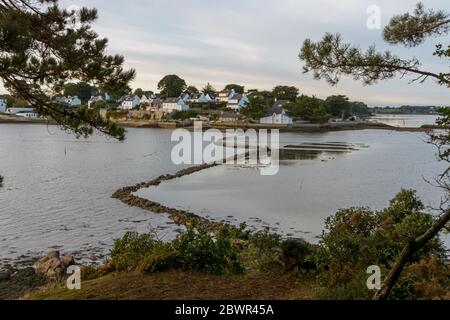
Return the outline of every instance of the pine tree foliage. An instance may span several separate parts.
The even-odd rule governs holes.
[[[55,101],[53,97],[63,92],[66,84],[75,81],[82,81],[111,92],[120,91],[135,77],[135,71],[123,69],[124,58],[119,55],[108,55],[106,51],[108,41],[92,30],[91,25],[97,18],[97,10],[82,8],[78,10],[68,10],[60,7],[57,0],[0,0],[0,76],[6,89],[11,93],[25,100],[34,107],[38,114],[55,120],[62,128],[72,131],[78,136],[88,136],[94,129],[118,139],[124,139],[124,130],[113,123],[101,118],[98,110],[85,108],[69,108]]]

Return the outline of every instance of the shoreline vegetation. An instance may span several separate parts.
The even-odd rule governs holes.
[[[420,233],[418,223],[430,224],[431,215],[423,212],[424,206],[413,190],[403,190],[391,202],[390,206],[381,211],[374,212],[367,208],[342,209],[326,220],[325,229],[321,242],[316,245],[294,238],[285,239],[267,230],[255,232],[248,230],[246,224],[236,228],[222,223],[212,232],[208,225],[199,225],[194,216],[186,231],[180,233],[174,241],[162,242],[152,234],[126,233],[123,238],[116,240],[105,264],[97,268],[82,265],[82,290],[66,290],[64,276],[45,281],[42,286],[28,280],[34,287],[30,292],[22,293],[21,298],[30,299],[180,299],[284,299],[369,299],[373,293],[366,287],[366,266],[375,261],[385,273],[392,261],[392,254],[402,250],[402,242],[392,240],[407,234]],[[450,271],[442,255],[445,249],[437,238],[425,250],[415,257],[405,271],[406,276],[396,285],[392,299],[396,300],[425,299],[450,299]],[[116,196],[129,195],[142,187],[153,185],[209,168],[198,166],[170,175],[161,176],[149,182],[121,189]],[[342,251],[334,251],[350,241],[355,245]],[[391,254],[383,249],[386,245],[391,249]],[[32,279],[32,272],[28,272],[28,276]],[[369,245],[373,250],[367,250]]]
[[[183,177],[221,165],[215,162],[185,168],[174,173],[161,175],[151,180],[118,189],[110,196],[128,205],[157,214],[165,214],[177,225],[186,227],[174,241],[167,243],[142,235],[128,233],[121,239],[116,240],[114,247],[103,264],[97,267],[81,264],[83,284],[83,290],[70,291],[65,288],[65,275],[50,279],[36,274],[32,268],[12,270],[0,274],[0,298],[12,299],[130,299],[228,299],[317,299],[357,299],[371,297],[364,289],[357,289],[360,275],[356,275],[350,284],[356,288],[347,287],[346,280],[328,295],[329,288],[322,283],[324,276],[317,264],[321,260],[313,256],[320,253],[319,247],[295,238],[290,238],[283,240],[281,236],[264,231],[251,233],[240,227],[230,225],[225,222],[214,222],[195,213],[169,207],[134,194],[141,189],[158,186],[164,182]],[[430,266],[438,270],[439,278],[430,284],[430,293],[421,293],[424,289],[396,289],[401,291],[418,292],[421,297],[447,299],[450,292],[444,279],[448,276],[448,268],[442,267],[442,263],[432,257],[417,261],[409,272],[416,277]],[[382,129],[404,131],[427,131],[435,126],[424,126],[420,128],[398,128],[382,124],[365,122],[345,125],[331,124],[312,130],[345,130]],[[203,254],[206,265],[202,266],[188,260]],[[213,127],[226,130],[243,124],[222,124]],[[226,270],[217,273],[209,270],[209,256],[219,270]],[[181,279],[189,279],[199,290],[192,291]],[[129,126],[139,128],[143,124],[139,123]],[[360,217],[361,211],[349,213]],[[401,294],[400,299],[413,297]],[[255,128],[252,123],[245,128]],[[219,241],[213,237],[223,237]],[[261,293],[269,288],[269,292]],[[35,121],[20,121],[26,123]]]
[[[426,220],[427,215],[419,212],[424,207],[412,191],[403,191],[392,200],[390,207],[378,213],[373,213],[363,208],[344,209],[338,212],[335,217],[327,219],[326,232],[320,245],[314,245],[297,238],[284,238],[267,230],[255,232],[247,231],[245,224],[238,227],[220,222],[213,222],[194,213],[165,206],[151,200],[138,197],[133,194],[141,189],[159,185],[164,182],[184,177],[220,165],[216,163],[188,167],[173,174],[165,174],[151,180],[122,188],[113,193],[112,197],[128,205],[141,208],[156,214],[165,213],[175,224],[185,226],[187,231],[181,231],[175,240],[165,243],[150,234],[127,233],[123,238],[116,240],[107,260],[98,267],[82,265],[82,290],[66,290],[64,275],[50,279],[35,274],[31,268],[10,273],[5,280],[0,278],[0,294],[9,299],[165,299],[290,299],[353,299],[370,298],[371,292],[359,286],[364,282],[361,272],[365,263],[383,257],[383,253],[377,253],[355,269],[350,282],[347,276],[341,279],[327,268],[347,263],[350,257],[367,256],[365,246],[386,236],[385,232],[394,232],[393,237],[398,237],[395,224],[385,230],[383,219],[392,224],[392,218],[399,219],[399,214],[404,215],[398,222],[401,232],[406,232],[403,219],[422,217]],[[442,248],[438,241],[425,250],[407,270],[408,275],[396,288],[395,299],[412,299],[417,292],[419,298],[432,299],[450,299],[448,262],[441,261]],[[362,243],[357,252],[347,252],[341,256],[332,253],[330,257],[323,250],[353,238]],[[366,228],[379,228],[381,233],[372,239],[367,239]],[[342,226],[348,223],[350,228],[356,228],[357,232],[341,235]],[[418,280],[430,277],[427,284]],[[338,259],[328,267],[329,259]],[[400,250],[402,245],[396,244],[395,251]],[[382,219],[377,223],[374,214]],[[330,281],[334,282],[332,286],[324,285]],[[321,263],[328,266],[322,271]],[[385,241],[391,244],[390,236]],[[191,285],[198,289],[193,291]]]
[[[404,132],[426,132],[433,129],[442,129],[442,126],[432,125],[424,125],[420,127],[399,127],[391,126],[386,124],[367,121],[362,121],[353,123],[349,122],[341,123],[306,124],[290,125],[274,125],[260,124],[245,122],[214,122],[202,125],[204,130],[212,128],[221,130],[241,128],[242,129],[278,129],[282,132],[324,132],[348,130],[366,130],[371,129],[388,130]],[[187,121],[182,122],[170,121],[135,120],[121,120],[114,123],[125,128],[150,128],[173,129],[182,127],[188,129],[193,129],[193,121]],[[0,114],[0,124],[38,124],[57,125],[55,121],[44,119],[30,119],[22,117]]]

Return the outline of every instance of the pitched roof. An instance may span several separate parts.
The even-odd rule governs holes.
[[[177,102],[181,99],[179,98],[167,98],[163,100],[163,103],[179,103]]]
[[[284,112],[283,108],[279,107],[272,107],[268,109],[267,108],[266,115],[267,116],[272,116],[274,114],[282,114]]]
[[[191,99],[199,99],[202,95],[202,93],[194,93],[190,95]]]
[[[229,99],[232,100],[238,100],[238,101],[242,99],[243,95],[241,94],[235,94]]]
[[[283,107],[288,103],[290,102],[286,100],[278,100],[276,101],[275,101],[272,107]]]

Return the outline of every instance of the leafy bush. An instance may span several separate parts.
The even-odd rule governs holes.
[[[174,248],[177,253],[177,263],[181,268],[189,270],[200,271],[216,274],[231,274],[240,273],[244,271],[238,257],[242,247],[234,236],[235,234],[230,227],[222,227],[215,236],[208,230],[204,228],[197,228],[190,226],[187,231],[181,234],[173,243]]]
[[[276,268],[278,268],[283,265],[280,246],[281,242],[281,237],[278,235],[270,232],[270,231],[267,227],[265,230],[251,233],[248,238],[248,244],[242,254],[241,257],[246,268],[251,271],[267,271]]]
[[[208,103],[191,103],[191,107],[194,109],[207,110],[220,110],[226,107],[228,103],[224,102],[210,102]]]
[[[296,268],[300,270],[306,270],[304,271],[312,270],[316,269],[316,265],[314,259],[314,255],[316,247],[302,239],[289,239],[281,242],[281,247],[283,259],[284,264],[288,271]]]
[[[171,243],[156,242],[152,249],[144,255],[140,261],[137,266],[139,270],[152,273],[168,269],[177,266],[177,254],[173,248]]]
[[[373,212],[366,208],[353,208],[338,211],[335,215],[326,219],[326,230],[323,234],[315,258],[319,271],[319,277],[329,295],[339,298],[368,298],[365,279],[367,279],[366,270],[370,265],[377,265],[386,273],[391,267],[407,243],[422,233],[431,226],[433,220],[430,214],[422,212],[424,206],[413,190],[403,190],[392,200],[389,207],[379,212]],[[442,265],[446,250],[438,237],[432,241],[414,257],[412,263],[433,258],[437,259]],[[410,279],[410,275],[406,271],[394,289],[391,298],[396,299],[409,299],[414,297],[414,282]]]
[[[111,263],[117,271],[136,268],[147,254],[151,253],[157,243],[152,234],[143,234],[141,235],[136,232],[127,232],[122,238],[115,241],[112,250],[110,251]]]
[[[135,232],[127,232],[123,238],[116,240],[110,254],[112,266],[118,271],[135,269],[148,272],[155,272],[170,268],[177,268],[188,270],[206,272],[216,274],[230,274],[241,273],[244,269],[239,260],[239,256],[243,248],[243,240],[249,235],[243,228],[235,229],[228,227],[223,227],[214,234],[206,228],[191,226],[184,232],[179,234],[173,242],[165,243],[155,239],[154,234],[146,234],[140,235]]]
[[[171,118],[175,120],[184,120],[197,117],[198,113],[196,111],[192,110],[187,110],[189,111],[174,111],[176,112],[172,113]]]

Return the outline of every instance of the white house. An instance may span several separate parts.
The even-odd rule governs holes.
[[[7,107],[7,100],[2,97],[0,97],[0,112],[3,113],[6,111]]]
[[[234,89],[230,89],[232,90],[224,90],[220,92],[219,93],[217,99],[220,102],[228,102],[230,98],[232,98],[236,93]]]
[[[120,109],[125,110],[129,110],[133,109],[137,107],[141,104],[141,101],[139,97],[137,96],[128,96],[124,98],[121,104]]]
[[[181,98],[168,98],[162,101],[162,109],[164,113],[171,113],[175,111],[186,111],[190,109],[190,106]]]
[[[185,102],[188,102],[191,97],[192,96],[188,93],[186,92],[182,94],[180,98]]]
[[[192,93],[190,96],[190,97],[187,102],[192,103],[198,103],[198,99],[200,98],[202,94],[200,93]]]
[[[143,95],[140,99],[140,103],[143,104],[148,104],[150,106],[152,104],[153,100],[152,98],[145,95]]]
[[[229,98],[228,102],[227,107],[228,108],[239,111],[240,109],[244,108],[249,101],[248,97],[244,94],[234,94],[233,96]]]
[[[197,99],[197,103],[208,103],[213,101],[213,100],[210,96],[209,94],[201,94],[201,96]]]
[[[206,103],[213,102],[214,100],[209,94],[199,93],[195,93],[197,94],[192,94],[189,100],[188,101],[192,103]]]
[[[111,98],[108,93],[105,92],[103,95],[92,96],[88,102],[88,107],[91,107],[92,104],[99,101],[110,101],[111,99]]]
[[[82,104],[81,100],[76,96],[70,96],[68,97],[57,97],[55,100],[70,107],[74,107],[79,106]]]
[[[92,105],[93,104],[96,102],[100,101],[104,101],[103,97],[101,96],[92,96],[88,102],[88,107],[90,108]]]
[[[284,109],[280,107],[271,107],[273,108],[269,108],[266,112],[266,116],[260,119],[260,123],[263,124],[284,124],[288,125],[293,124],[293,119],[291,118],[286,114]]]

